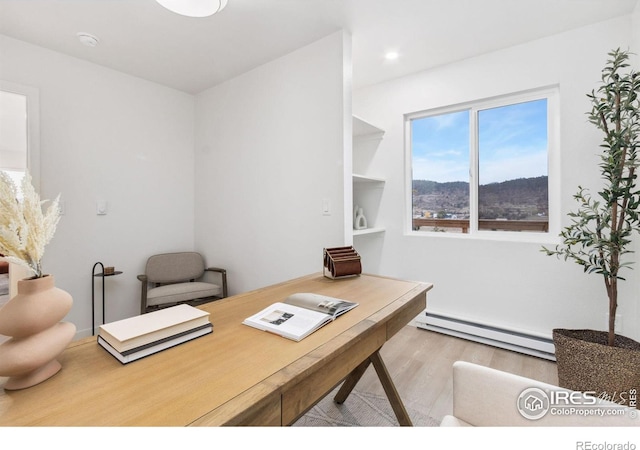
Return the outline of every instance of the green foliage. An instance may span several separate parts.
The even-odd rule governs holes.
[[[609,344],[613,345],[615,313],[617,306],[617,280],[622,279],[620,269],[630,267],[631,262],[623,262],[621,257],[633,251],[628,248],[634,232],[640,231],[640,192],[636,186],[640,127],[640,76],[632,70],[623,73],[629,66],[629,52],[618,49],[609,53],[610,58],[602,72],[602,82],[599,88],[586,95],[591,100],[591,110],[588,114],[588,120],[604,133],[603,137],[600,167],[604,185],[595,199],[588,190],[580,186],[574,197],[578,204],[577,210],[568,214],[572,223],[561,231],[562,243],[552,250],[543,247],[543,252],[576,262],[583,267],[586,273],[594,273],[603,275],[609,301]]]

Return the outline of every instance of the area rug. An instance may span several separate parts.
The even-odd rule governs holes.
[[[345,402],[341,405],[336,404],[333,399],[338,390],[336,389],[324,398],[296,422],[292,426],[307,427],[389,427],[400,426],[387,398],[383,395],[378,395],[354,389]],[[438,421],[418,411],[407,408],[408,413],[414,426],[440,426]]]

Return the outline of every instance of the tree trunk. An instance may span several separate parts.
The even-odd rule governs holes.
[[[615,346],[615,326],[617,307],[617,277],[612,277],[608,280],[607,287],[607,291],[609,299],[609,316],[608,341],[608,346]]]

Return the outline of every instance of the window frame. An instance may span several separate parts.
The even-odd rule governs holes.
[[[559,87],[554,85],[445,106],[437,107],[410,113],[404,115],[405,147],[405,235],[431,237],[440,237],[468,239],[490,239],[508,241],[541,242],[555,242],[560,231],[560,158],[559,137],[560,123]],[[478,111],[512,105],[546,98],[547,104],[547,166],[548,188],[548,232],[478,230],[479,153],[478,148]],[[470,110],[469,125],[469,188],[470,216],[468,233],[446,233],[431,231],[414,231],[412,226],[413,220],[413,200],[412,196],[413,186],[412,120],[452,113]]]

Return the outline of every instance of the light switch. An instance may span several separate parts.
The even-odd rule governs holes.
[[[329,199],[325,198],[322,201],[322,214],[325,215],[331,215],[330,207],[330,203]]]
[[[98,200],[96,206],[96,213],[99,215],[106,215],[107,213],[107,201],[103,200]]]

